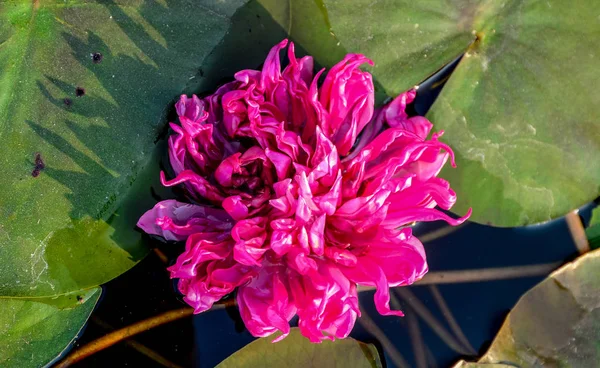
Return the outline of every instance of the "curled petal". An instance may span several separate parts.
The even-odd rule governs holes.
[[[326,220],[326,215],[324,214],[316,218],[311,227],[308,235],[310,247],[315,254],[319,256],[323,255],[325,249],[325,245],[324,232]]]
[[[395,230],[386,235],[385,239],[381,238],[370,247],[368,255],[382,270],[386,277],[387,281],[390,286],[402,286],[409,285],[421,279],[428,272],[428,267],[424,248],[422,244],[416,237],[412,236],[410,228],[405,228],[399,232]]]
[[[395,228],[417,221],[428,221],[426,222],[442,220],[453,226],[457,226],[461,224],[470,217],[472,211],[470,208],[466,215],[457,219],[455,219],[438,210],[430,208],[409,208],[400,210],[388,212],[388,216],[381,226],[388,228]]]
[[[160,173],[161,184],[168,187],[184,183],[191,195],[197,198],[205,198],[213,201],[220,202],[223,200],[223,196],[218,188],[209,183],[207,180],[190,170],[185,170],[178,175],[177,177],[170,181],[166,180],[164,172]]]
[[[225,211],[235,220],[239,220],[243,219],[247,217],[249,212],[248,208],[243,202],[241,196],[236,195],[225,198],[223,201],[222,205]]]
[[[302,275],[306,275],[313,271],[317,271],[318,269],[317,262],[312,257],[308,256],[306,251],[296,248],[291,248],[286,254],[287,265],[297,272]]]
[[[250,283],[243,285],[238,289],[237,300],[241,316],[249,332],[256,337],[265,337],[270,335],[277,331],[283,332],[274,342],[279,341],[287,336],[290,331],[290,327],[289,322],[296,313],[296,309],[287,286],[287,281],[285,277],[285,268],[281,266],[265,266]]]
[[[265,152],[266,155],[272,163],[276,170],[278,180],[282,180],[288,177],[288,173],[292,163],[292,161],[290,157],[284,154],[271,150],[267,149]]]
[[[282,70],[280,53],[289,43],[284,40],[271,49],[261,70],[243,70],[236,73],[233,80],[205,98],[182,96],[176,106],[178,121],[170,125],[174,133],[169,139],[169,157],[175,178],[168,181],[161,172],[161,180],[164,186],[182,185],[191,205],[171,200],[161,202],[141,217],[138,226],[146,232],[174,241],[185,241],[185,249],[169,269],[172,278],[179,279],[178,287],[196,314],[209,309],[216,301],[238,289],[237,298],[243,321],[252,335],[262,337],[280,331],[283,339],[290,331],[289,321],[297,314],[301,333],[314,342],[348,336],[359,314],[357,284],[375,286],[375,306],[384,315],[403,315],[390,309],[389,287],[409,285],[422,277],[428,270],[424,247],[405,225],[417,221],[444,220],[457,226],[471,214],[455,220],[442,211],[451,209],[457,196],[447,181],[436,177],[447,161],[455,165],[452,149],[440,141],[443,131],[431,134],[432,124],[424,117],[409,117],[406,109],[416,96],[415,89],[405,92],[386,105],[374,110],[374,89],[371,74],[360,70],[361,64],[374,64],[363,55],[349,54],[322,78],[325,68],[313,75],[314,60],[309,56],[296,58],[293,42],[287,49],[288,65]]]
[[[290,279],[290,285],[298,311],[299,320],[298,325],[302,334],[314,342],[320,342],[325,339],[344,338],[348,336],[354,325],[356,318],[360,313],[357,294],[356,285],[348,280],[339,268],[321,260],[318,264],[318,272],[314,271],[309,273],[305,276],[299,275]]]
[[[185,295],[184,300],[193,307],[196,314],[211,308],[213,304],[242,284],[253,278],[255,273],[252,269],[236,262],[231,257],[232,240],[225,239],[219,242],[216,237],[212,240],[202,236],[193,235],[189,237],[186,243],[186,251],[179,256],[176,263],[169,268],[172,278],[179,278],[178,289]]]
[[[389,287],[388,281],[385,274],[379,265],[373,261],[368,257],[361,257],[358,261],[356,266],[351,268],[342,268],[343,272],[349,279],[358,284],[377,287],[374,297],[375,305],[378,312],[383,315],[391,315],[402,316],[404,315],[402,311],[395,311],[391,310],[389,304],[390,300]]]
[[[177,125],[171,124],[172,129],[177,133],[171,136],[170,136],[168,141],[169,147],[169,159],[173,170],[176,176],[182,171],[185,170],[186,157],[187,153],[184,136],[182,129]]]
[[[320,103],[328,112],[328,123],[326,133],[337,147],[340,155],[346,155],[353,146],[357,136],[372,118],[374,106],[374,89],[371,74],[360,71],[359,66],[364,63],[373,65],[372,61],[362,55],[354,54],[349,54],[339,63],[334,66],[327,75],[320,90]]]
[[[281,79],[281,68],[279,52],[288,45],[288,40],[284,39],[277,45],[271,49],[265,61],[261,74],[261,88],[264,90],[272,89]]]
[[[233,256],[235,260],[241,264],[249,266],[260,266],[261,264],[263,254],[269,249],[263,246],[267,237],[267,233],[265,228],[266,218],[255,217],[250,219],[242,220],[237,222],[231,231],[231,235],[235,242]]]
[[[388,105],[384,109],[383,114],[384,112],[385,119],[389,126],[393,128],[401,128],[413,133],[422,139],[426,139],[433,126],[425,117],[417,116],[409,118],[408,115],[405,111],[408,104],[412,103],[416,95],[416,89],[412,89],[399,95]]]
[[[184,118],[193,121],[205,120],[208,115],[205,110],[204,102],[195,95],[189,98],[185,95],[181,95],[179,100],[175,105],[177,114],[180,118]]]
[[[190,234],[205,232],[225,231],[232,227],[231,219],[224,211],[212,208],[184,203],[173,200],[165,200],[155,205],[153,209],[146,212],[138,221],[137,226],[149,234],[158,235],[170,241],[181,241],[186,239]]]

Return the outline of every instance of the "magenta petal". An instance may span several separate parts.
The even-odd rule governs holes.
[[[297,272],[302,275],[306,275],[313,271],[317,271],[318,267],[316,261],[312,258],[307,255],[304,251],[297,248],[292,248],[287,252],[286,257],[289,266]]]
[[[409,285],[420,279],[427,273],[428,269],[424,247],[419,240],[411,234],[410,228],[401,230],[404,232],[395,237],[391,236],[387,237],[388,242],[380,241],[374,247],[370,249],[369,255],[381,268],[386,277],[387,281],[390,286],[402,286]]]
[[[288,156],[279,152],[267,149],[265,153],[276,169],[277,175],[278,180],[282,180],[286,178],[288,174],[292,161],[292,159]]]
[[[237,300],[241,316],[249,332],[256,337],[265,337],[270,335],[277,331],[281,331],[282,334],[277,341],[282,339],[289,334],[290,330],[289,322],[296,312],[296,308],[291,297],[284,275],[285,269],[280,266],[266,266],[261,271],[250,283],[242,286],[238,289]]]
[[[235,260],[241,264],[248,266],[260,266],[262,261],[262,256],[269,249],[263,246],[267,237],[267,233],[265,229],[266,220],[263,218],[255,217],[255,218],[238,221],[232,229],[230,234],[235,241],[233,256]]]
[[[363,55],[349,54],[321,79],[325,69],[314,74],[312,56],[296,57],[293,43],[284,40],[271,49],[261,70],[243,70],[235,73],[234,80],[204,98],[181,96],[176,106],[178,121],[170,124],[173,134],[169,139],[169,158],[175,177],[168,181],[161,172],[161,183],[166,186],[181,185],[190,204],[170,200],[161,202],[141,217],[138,226],[148,233],[176,241],[185,241],[185,249],[169,269],[187,303],[198,313],[211,308],[214,303],[237,289],[237,299],[243,320],[252,336],[264,337],[280,330],[283,339],[290,331],[289,321],[297,313],[300,332],[314,343],[349,336],[359,313],[357,284],[377,287],[374,298],[377,310],[384,315],[403,315],[390,309],[389,287],[409,285],[423,277],[428,270],[424,247],[406,225],[418,221],[444,220],[453,225],[461,224],[470,214],[455,220],[441,211],[450,209],[458,198],[449,183],[437,176],[447,162],[455,166],[452,149],[440,140],[443,132],[431,133],[433,126],[425,117],[409,117],[406,109],[416,96],[416,90],[407,91],[380,108],[374,110],[374,88],[371,74],[360,69],[362,64],[374,64]],[[281,53],[287,47],[288,65],[282,70]]]
[[[362,285],[375,286],[376,290],[374,297],[375,305],[378,312],[383,315],[391,315],[402,316],[404,315],[402,311],[392,311],[389,306],[390,298],[388,281],[381,267],[367,257],[361,257],[356,267],[342,269],[345,275],[352,281]]]
[[[453,226],[457,226],[461,224],[470,217],[472,211],[470,208],[465,216],[455,219],[436,209],[424,208],[409,208],[396,211],[390,211],[387,219],[381,224],[388,228],[395,228],[417,221],[432,221],[443,220]]]
[[[320,90],[320,102],[329,113],[329,121],[324,131],[336,146],[340,155],[346,155],[352,147],[357,136],[371,119],[374,111],[374,89],[371,75],[358,69],[362,63],[374,64],[362,55],[349,54],[339,63],[334,66],[327,75]]]
[[[225,211],[235,220],[240,220],[246,218],[248,215],[248,208],[242,201],[241,196],[236,195],[228,197],[223,200],[222,205]]]
[[[167,240],[174,241],[181,241],[186,239],[189,235],[200,232],[222,231],[231,228],[231,219],[224,211],[206,207],[179,202],[175,200],[166,200],[156,204],[154,208],[146,212],[138,221],[137,226],[149,234],[161,236]]]
[[[206,236],[200,236],[196,234],[187,239],[185,252],[179,256],[176,263],[169,268],[172,278],[179,278],[178,288],[185,295],[184,300],[194,308],[194,312],[198,313],[210,309],[214,303],[233,291],[237,287],[245,283],[253,277],[256,273],[250,268],[234,262],[231,256],[231,239],[225,239],[219,240],[218,235],[206,240]]]
[[[241,154],[237,153],[228,157],[222,161],[215,171],[215,178],[221,186],[228,187],[233,185],[233,175],[241,173],[241,164],[240,160]]]
[[[308,236],[309,236],[309,242],[312,250],[315,254],[319,256],[323,255],[325,247],[324,231],[325,227],[326,220],[326,216],[327,215],[323,214],[316,219],[311,226]]]
[[[401,128],[413,133],[422,139],[426,139],[433,126],[425,117],[419,116],[409,118],[405,111],[407,105],[413,101],[416,95],[416,90],[412,89],[396,97],[384,110],[385,119],[389,126],[393,128]]]
[[[299,320],[298,325],[302,334],[314,342],[319,342],[325,339],[344,338],[348,336],[360,312],[358,304],[356,285],[346,278],[340,269],[325,262],[320,262],[318,272],[314,271],[305,276],[299,276],[291,279],[291,288],[298,311]]]
[[[168,181],[165,177],[164,172],[161,172],[161,182],[165,187],[173,186],[184,183],[192,196],[199,198],[205,198],[213,201],[220,202],[224,199],[218,188],[209,183],[207,180],[190,170],[185,170],[172,180]]]
[[[284,39],[277,45],[271,49],[265,61],[261,74],[261,89],[267,89],[272,88],[281,78],[281,72],[280,59],[279,52],[288,45],[288,40]]]
[[[204,102],[195,95],[192,96],[192,98],[189,98],[185,95],[181,95],[179,101],[176,105],[176,110],[179,117],[186,118],[193,121],[197,121],[203,118],[205,110]]]

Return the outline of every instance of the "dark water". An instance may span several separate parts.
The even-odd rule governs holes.
[[[362,292],[360,298],[364,314],[374,321],[377,330],[358,322],[351,336],[362,341],[375,343],[385,355],[387,367],[394,367],[403,362],[407,366],[447,367],[461,358],[473,358],[483,353],[499,329],[508,312],[522,294],[544,278],[541,275],[503,280],[406,287],[405,292],[393,294],[408,317],[382,317],[374,309],[371,292]],[[150,351],[144,354],[130,344],[121,343],[88,358],[77,365],[83,367],[160,367],[165,366],[212,367],[254,339],[245,329],[235,307],[206,313],[167,324],[135,337],[135,341]],[[578,254],[564,219],[559,219],[546,224],[521,228],[503,229],[468,223],[448,235],[425,242],[431,272],[545,264],[570,260]],[[162,262],[152,253],[137,266],[104,287],[104,296],[85,332],[76,346],[92,341],[107,331],[101,324],[119,328],[166,311],[183,307]],[[424,114],[442,87],[432,88],[436,81],[443,80],[452,69],[450,65],[420,87],[417,100],[413,107],[415,113]],[[440,229],[448,229],[444,223],[417,224],[414,233],[424,240]],[[439,295],[468,342],[461,342],[440,305]],[[180,250],[176,245],[161,246],[172,259]],[[584,223],[588,221],[593,203],[579,211]],[[422,339],[423,350],[415,350],[416,335]],[[393,347],[384,346],[380,334],[385,335]],[[157,354],[161,357],[148,358],[148,354]],[[450,340],[459,341],[458,346]]]
[[[511,229],[500,229],[470,223],[447,236],[425,243],[431,271],[460,270],[539,264],[572,259],[578,253],[563,218],[543,225]],[[187,367],[213,367],[226,357],[252,340],[240,321],[236,308],[213,311],[165,325],[136,336],[135,340],[177,365]],[[78,344],[84,344],[102,335],[106,331],[97,324],[98,319],[116,328],[122,327],[151,316],[183,306],[175,292],[162,262],[152,254],[133,269],[105,286],[103,299]],[[483,353],[498,330],[505,316],[522,294],[541,280],[542,276],[506,280],[438,285],[437,289],[443,297],[455,320],[478,355]],[[456,351],[441,339],[423,319],[399,296],[401,306],[408,316],[403,318],[379,316],[373,307],[372,292],[362,292],[360,299],[365,312],[388,338],[411,367],[417,367],[410,332],[410,318],[416,317],[421,337],[437,363],[428,366],[447,367],[460,358],[469,356]],[[147,357],[126,344],[120,343],[81,362],[78,366],[85,367],[128,366],[159,367],[164,366]],[[408,288],[441,325],[451,335],[453,331],[446,321],[434,297],[431,286],[425,285]],[[351,336],[360,340],[376,343],[386,354],[388,368],[396,366],[370,331],[358,322]],[[421,236],[446,226],[441,223],[418,224],[414,231]],[[584,221],[588,222],[592,204],[579,211]]]

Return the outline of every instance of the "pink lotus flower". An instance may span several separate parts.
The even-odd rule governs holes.
[[[403,315],[389,308],[389,287],[409,285],[423,277],[428,270],[423,246],[406,225],[419,221],[444,220],[453,225],[461,224],[471,213],[456,221],[434,207],[449,209],[457,199],[446,181],[435,176],[453,153],[449,147],[438,140],[441,132],[426,140],[433,125],[423,117],[408,117],[404,107],[415,98],[415,90],[406,92],[381,109],[374,110],[374,90],[371,75],[358,69],[361,64],[373,62],[361,55],[349,54],[326,75],[322,84],[318,83],[323,70],[313,76],[313,59],[308,56],[297,59],[291,42],[288,49],[289,65],[281,71],[279,52],[288,45],[286,39],[271,50],[261,71],[244,70],[237,73],[234,81],[223,86],[206,98],[182,96],[176,106],[180,124],[170,124],[175,133],[169,140],[170,161],[176,177],[170,181],[160,174],[165,186],[184,185],[191,204],[168,200],[159,203],[141,218],[138,225],[149,234],[159,235],[168,240],[186,241],[185,250],[169,270],[188,303],[199,313],[210,309],[214,303],[237,288],[237,303],[246,326],[253,335],[263,337],[280,330],[284,338],[290,331],[289,321],[297,313],[301,332],[312,341],[347,337],[360,313],[356,285],[376,286],[375,305],[382,315]]]

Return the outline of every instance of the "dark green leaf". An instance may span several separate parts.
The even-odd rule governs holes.
[[[211,50],[220,42],[230,26],[230,17],[245,0],[229,1],[147,0],[82,2],[34,0],[0,3],[0,71],[0,166],[2,170],[0,200],[0,296],[50,296],[87,288],[103,283],[132,267],[147,252],[134,226],[141,213],[152,207],[151,185],[157,176],[159,159],[155,143],[164,129],[166,115],[175,99],[195,75]]]
[[[365,344],[349,338],[332,342],[326,341],[320,344],[312,343],[302,335],[297,328],[293,328],[290,334],[283,341],[272,343],[273,337],[258,339],[241,349],[219,364],[217,368],[258,368],[267,367],[308,368],[312,367],[375,368],[382,366],[377,350],[372,344]]]
[[[21,368],[45,366],[63,353],[78,335],[89,317],[100,296],[100,289],[92,289],[78,294],[73,294],[52,298],[32,298],[28,299],[16,298],[0,298],[0,366]]]
[[[330,32],[326,13],[321,0],[252,0],[238,10],[232,18],[232,28],[215,50],[211,53],[194,79],[190,81],[187,89],[188,93],[211,92],[224,82],[232,78],[237,71],[250,68],[257,69],[262,65],[270,49],[286,37],[295,43],[295,49],[298,56],[309,55],[313,56],[317,64],[323,67],[330,67],[341,60],[345,55],[345,51]]]
[[[560,0],[542,1],[501,0],[497,1],[463,0],[453,2],[384,0],[373,3],[365,0],[325,0],[334,33],[347,50],[364,52],[375,61],[374,75],[390,94],[396,94],[416,83],[461,53],[466,52],[429,114],[437,130],[445,129],[444,140],[454,148],[459,169],[445,169],[442,173],[451,183],[458,195],[456,213],[463,213],[471,206],[474,210],[472,220],[499,226],[514,226],[542,222],[558,217],[598,196],[600,184],[600,91],[597,87],[600,77],[597,66],[600,55],[600,23],[593,9],[596,1],[588,0],[573,3]]]
[[[476,2],[472,1],[445,2],[434,0],[417,1],[405,0],[384,0],[375,2],[368,0],[324,0],[333,33],[350,52],[360,52],[374,60],[375,66],[372,71],[374,77],[387,93],[394,96],[416,85],[450,61],[463,53],[474,39],[472,24],[476,9]]]

